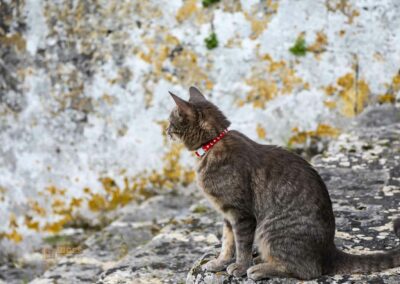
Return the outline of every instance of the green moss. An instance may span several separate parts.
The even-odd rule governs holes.
[[[205,41],[204,39],[207,48],[211,50],[212,49],[216,48],[218,45],[218,40],[216,35],[213,31],[213,33],[208,36],[210,37],[205,38]]]
[[[220,2],[220,0],[203,0],[202,3],[204,7],[208,7],[212,5],[213,4]]]
[[[61,235],[55,235],[53,236],[52,236],[44,238],[44,242],[48,244],[53,246],[60,245],[68,245],[74,242],[71,236]]]
[[[305,41],[304,37],[301,36],[297,38],[295,43],[289,50],[293,55],[298,56],[305,56],[305,55],[307,51],[306,41]]]
[[[193,210],[193,213],[198,213],[200,214],[205,213],[209,210],[208,209],[207,207],[202,205],[200,205],[196,206]]]

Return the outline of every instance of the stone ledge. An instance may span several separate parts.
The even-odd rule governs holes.
[[[139,207],[135,206],[124,209],[120,218],[103,230],[86,241],[87,249],[72,259],[65,259],[32,283],[84,283],[112,284],[117,283],[255,283],[250,279],[229,277],[225,272],[215,273],[204,272],[200,265],[219,251],[222,225],[222,218],[195,189],[194,195],[186,195],[182,193],[178,196],[169,195],[155,197]],[[327,184],[333,202],[337,225],[336,242],[341,249],[354,253],[366,253],[388,249],[399,245],[399,241],[392,232],[391,220],[400,214],[400,118],[393,117],[384,119],[385,116],[400,113],[399,109],[391,107],[376,107],[369,110],[374,113],[370,118],[368,111],[361,116],[353,127],[340,136],[338,140],[331,143],[327,152],[314,158],[313,162]],[[366,275],[325,276],[305,283],[364,283],[368,282],[385,283],[400,283],[400,267],[382,272]],[[126,256],[120,257],[118,248],[119,240],[116,235],[126,235],[127,247]],[[299,283],[296,279],[277,279],[258,281],[257,283]],[[153,218],[165,220],[157,223],[157,231],[155,235],[151,234]],[[380,117],[389,124],[383,125],[376,121]]]

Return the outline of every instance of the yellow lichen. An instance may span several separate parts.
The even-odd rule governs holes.
[[[82,199],[76,198],[75,197],[73,198],[72,199],[70,203],[70,207],[72,208],[73,207],[80,207],[82,203]]]
[[[52,205],[51,203],[52,208],[57,208],[62,207],[66,204],[65,203],[64,201],[59,199],[55,199],[54,201],[53,199]]]
[[[395,96],[392,94],[382,94],[384,95],[379,95],[378,98],[378,102],[381,104],[387,104],[385,103],[394,104],[395,102]]]
[[[155,194],[155,189],[167,188],[171,188],[179,184],[186,186],[193,182],[195,175],[193,170],[189,169],[184,169],[180,164],[180,154],[184,146],[180,144],[173,144],[169,151],[164,156],[162,159],[164,163],[163,171],[156,171],[154,170],[149,173],[144,172],[129,181],[128,178],[124,178],[123,186],[118,185],[113,179],[106,177],[100,179],[104,192],[92,193],[90,189],[87,188],[83,190],[88,196],[87,203],[90,210],[95,212],[102,211],[109,211],[125,205],[132,201],[132,200],[141,196],[146,198]]]
[[[194,182],[196,175],[194,170],[186,170],[183,172],[182,185],[185,186],[186,186]]]
[[[164,176],[168,178],[172,183],[178,182],[180,179],[182,172],[182,168],[179,162],[180,154],[183,149],[183,145],[181,144],[173,144],[170,150],[166,154],[163,159],[164,161],[164,165],[163,172]]]
[[[181,22],[187,19],[194,14],[197,10],[197,0],[186,0],[182,6],[180,8],[177,13],[176,17],[177,21]]]
[[[335,109],[337,107],[337,103],[335,101],[325,100],[324,103],[325,106],[330,109]]]
[[[266,69],[254,67],[252,72],[251,77],[246,80],[246,84],[250,86],[251,88],[244,101],[242,99],[238,100],[238,105],[241,106],[245,103],[252,103],[255,108],[264,108],[267,102],[279,95],[291,94],[295,89],[299,90],[308,88],[309,85],[296,75],[295,71],[291,68],[283,61],[275,61],[267,54],[260,57],[267,62]]]
[[[378,103],[383,104],[387,103],[394,104],[396,100],[396,93],[400,92],[400,73],[397,73],[392,79],[390,84],[387,84],[387,90],[385,94],[379,95],[377,99]]]
[[[348,0],[330,0],[325,2],[326,4],[327,10],[331,12],[335,12],[339,11],[340,12],[347,17],[348,21],[348,24],[352,24],[355,18],[359,16],[360,12],[352,7]]]
[[[341,77],[337,79],[337,83],[339,87],[339,93],[341,109],[342,114],[348,117],[352,117],[358,114],[363,110],[366,105],[368,101],[370,92],[368,85],[363,79],[356,81],[353,73],[348,73]]]
[[[392,87],[394,92],[400,91],[400,74],[397,74],[393,77],[392,82]]]
[[[90,188],[84,188],[83,191],[87,196],[86,198],[71,198],[69,202],[59,198],[64,197],[66,189],[60,189],[53,185],[48,187],[40,194],[51,200],[49,214],[60,217],[54,222],[49,222],[40,227],[40,222],[32,217],[36,214],[41,217],[45,217],[46,211],[39,205],[37,201],[30,201],[31,216],[26,214],[24,224],[27,228],[40,232],[47,232],[55,234],[71,224],[77,216],[80,216],[80,211],[85,199],[87,206],[92,212],[106,212],[124,206],[136,198],[147,198],[154,195],[157,189],[165,189],[174,187],[179,184],[185,186],[189,185],[194,181],[195,175],[194,171],[190,168],[186,169],[179,164],[180,154],[183,146],[175,143],[163,158],[164,166],[161,171],[144,172],[130,179],[124,177],[122,185],[117,184],[111,177],[104,177],[100,179],[103,191],[94,193]],[[22,241],[22,237],[17,230],[19,226],[16,216],[12,214],[9,221],[9,227],[13,230],[9,233],[4,232],[0,234],[0,238],[7,238],[16,242]]]
[[[395,94],[399,92],[400,92],[400,72],[393,76],[393,77],[391,82],[388,87],[388,89],[386,93],[394,96],[395,98]]]
[[[30,200],[28,203],[30,209],[34,212],[40,216],[44,217],[46,215],[46,211],[43,207],[39,205],[38,201],[36,201]]]
[[[319,124],[315,130],[307,131],[301,131],[296,127],[292,129],[293,134],[290,138],[287,145],[291,146],[299,144],[304,144],[310,139],[330,138],[334,138],[338,136],[340,132],[338,129],[327,124]]]
[[[329,85],[325,87],[324,90],[326,95],[331,96],[337,93],[337,91],[338,91],[336,87],[332,85]]]
[[[293,128],[292,131],[295,134],[291,136],[288,142],[288,145],[291,146],[295,144],[303,144],[307,141],[306,140],[310,135],[310,133],[306,131],[299,131],[298,128]]]
[[[9,227],[12,228],[18,228],[19,226],[15,215],[13,214],[11,214],[9,218]]]
[[[90,210],[94,211],[98,211],[105,210],[107,206],[106,207],[107,202],[106,201],[105,196],[98,194],[92,194],[90,199],[88,201],[88,206]]]
[[[213,83],[208,76],[206,69],[208,69],[212,67],[210,63],[206,61],[205,68],[199,63],[197,54],[188,46],[182,47],[178,39],[162,28],[159,28],[159,37],[156,39],[152,38],[144,38],[145,46],[135,52],[139,57],[153,66],[153,72],[148,75],[147,81],[151,82],[160,80],[161,77],[175,84],[190,86],[190,85],[194,85],[205,88],[209,90],[213,88]],[[145,84],[144,86],[146,91],[145,98],[149,97],[146,105],[149,106],[151,102],[153,93],[152,89]],[[166,62],[174,68],[164,68]]]
[[[175,67],[177,80],[178,80],[179,84],[188,86],[193,85],[200,86],[200,88],[203,84],[207,87],[211,87],[212,83],[206,71],[199,65],[198,58],[197,54],[195,52],[188,49],[184,49],[179,53],[173,57],[172,61],[172,65]]]
[[[30,229],[38,232],[40,228],[39,227],[39,223],[38,221],[34,221],[32,217],[28,215],[26,215],[25,218],[25,225]]]
[[[44,231],[55,234],[61,231],[68,222],[71,221],[72,217],[70,216],[63,216],[63,218],[59,220],[52,223],[47,223],[44,225],[43,230]]]
[[[252,7],[250,12],[244,12],[246,19],[251,23],[252,33],[250,37],[251,39],[255,39],[259,37],[266,28],[272,17],[277,12],[279,3],[276,1],[270,0],[266,0],[268,1],[258,3]],[[261,10],[268,11],[264,13],[257,13]]]
[[[126,178],[124,182],[125,187],[121,188],[115,183],[115,181],[108,177],[100,179],[104,189],[108,194],[108,199],[106,202],[106,207],[102,209],[105,210],[113,210],[117,208],[119,206],[123,206],[130,202],[133,198],[132,193],[130,190],[128,182]]]
[[[268,22],[269,24],[269,19],[266,17],[259,19],[255,16],[253,14],[245,13],[246,19],[251,22],[252,34],[250,37],[251,39],[255,39],[266,29]]]
[[[117,101],[116,98],[106,93],[105,92],[101,98],[101,100],[105,102],[106,104],[111,105],[112,105]]]
[[[327,124],[319,124],[315,132],[315,135],[321,137],[331,137],[335,138],[339,135],[340,131],[338,129]]]
[[[22,241],[23,239],[22,235],[15,229],[14,229],[9,233],[5,233],[1,234],[4,235],[2,236],[10,240],[16,242],[14,243],[18,243]]]
[[[8,233],[4,232],[0,233],[0,239],[2,238],[6,238],[17,243],[21,242],[23,238],[22,239],[22,235],[16,230],[21,226],[18,223],[16,216],[12,213],[9,217],[9,227],[11,230],[12,231]]]
[[[167,128],[169,124],[168,120],[159,120],[155,122],[157,123],[157,124],[161,126],[161,133],[163,137],[163,141],[165,145],[167,142]]]
[[[256,127],[256,133],[257,131],[258,138],[263,139],[267,138],[266,137],[266,131],[264,127],[260,124],[258,123]]]
[[[265,103],[270,100],[274,98],[277,94],[278,88],[276,82],[267,80],[268,79],[256,78],[249,78],[251,79],[246,80],[246,84],[247,84],[252,87],[247,96],[246,99],[247,102],[252,101],[255,108],[261,108],[265,107]]]
[[[65,195],[66,190],[64,189],[60,189],[56,187],[53,185],[46,188],[46,190],[52,195]]]
[[[326,34],[321,31],[320,31],[316,33],[316,38],[315,42],[307,47],[307,51],[313,52],[316,53],[320,53],[326,50],[326,47],[328,43],[327,36]]]

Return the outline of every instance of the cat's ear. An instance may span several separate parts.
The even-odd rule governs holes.
[[[187,115],[192,115],[194,112],[192,105],[192,104],[182,99],[170,92],[169,92],[171,96],[174,100],[177,106],[179,111]]]
[[[196,102],[207,101],[203,94],[195,87],[193,86],[189,88],[190,99],[188,100],[191,102]]]

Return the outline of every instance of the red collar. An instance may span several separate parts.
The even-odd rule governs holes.
[[[212,140],[205,144],[200,147],[202,148],[197,149],[195,152],[196,156],[198,157],[202,157],[216,144],[228,133],[228,129],[226,129],[223,131],[216,137]]]

